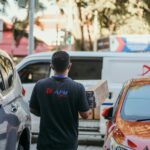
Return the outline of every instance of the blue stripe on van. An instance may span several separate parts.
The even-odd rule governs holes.
[[[113,105],[113,103],[103,103],[102,105],[108,106]]]

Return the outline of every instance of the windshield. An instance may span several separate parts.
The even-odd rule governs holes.
[[[122,107],[121,114],[122,118],[128,120],[136,120],[150,118],[150,85],[143,85],[141,86],[135,86],[129,89],[126,96]]]

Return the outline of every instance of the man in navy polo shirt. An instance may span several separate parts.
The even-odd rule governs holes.
[[[67,52],[62,51],[58,51],[53,54],[52,59],[52,67],[55,73],[53,77],[45,79],[38,81],[34,88],[31,98],[30,103],[30,111],[34,114],[41,117],[40,124],[40,131],[37,144],[37,149],[40,150],[77,150],[78,144],[78,113],[80,113],[81,117],[85,119],[90,115],[91,111],[89,110],[89,106],[86,97],[85,90],[82,84],[76,82],[69,78],[68,75],[71,65],[70,58]]]

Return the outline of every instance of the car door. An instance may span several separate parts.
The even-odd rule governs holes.
[[[35,61],[32,61],[28,62],[21,67],[18,71],[21,81],[26,92],[25,96],[25,100],[29,102],[32,92],[33,89],[35,85],[38,80],[43,79],[49,77],[50,71],[50,60],[39,60]],[[40,118],[35,116],[36,115],[31,114],[32,120],[32,133],[38,133],[39,129],[39,122]]]
[[[20,122],[18,116],[19,113],[17,107],[17,100],[19,97],[18,90],[13,87],[14,81],[15,75],[14,77],[14,72],[11,61],[7,58],[2,56],[0,56],[0,95],[1,93],[0,102],[0,149],[3,150],[15,150],[16,148],[17,138],[18,130]],[[16,91],[18,92],[15,92]]]

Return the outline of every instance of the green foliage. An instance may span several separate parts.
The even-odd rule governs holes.
[[[0,0],[1,5],[2,4],[6,4],[7,2],[7,0]]]
[[[82,35],[86,35],[85,34],[81,32],[84,32],[82,25],[83,27],[84,22],[86,22],[90,21],[93,25],[95,24],[94,20],[95,16],[95,11],[99,12],[98,13],[98,23],[96,23],[98,26],[99,31],[97,31],[97,37],[103,37],[108,36],[112,34],[150,34],[150,0],[70,0],[69,2],[72,2],[72,5],[76,6],[78,11],[77,13],[80,14],[78,19],[80,20],[79,25],[82,30],[80,31]],[[80,40],[82,42],[80,42],[76,40],[77,45],[80,47],[84,40],[85,42],[85,37],[81,37]],[[63,4],[68,2],[68,0],[58,0],[60,4],[63,2]],[[86,18],[90,19],[86,21],[85,18]],[[91,37],[93,36],[92,34]]]
[[[98,12],[99,20],[99,24],[100,28],[101,36],[106,36],[112,34],[145,34],[150,33],[150,14],[149,16],[150,10],[150,1],[148,0],[102,0],[97,0],[90,6],[89,7],[89,11],[87,11],[93,15],[95,14],[93,13],[96,9]],[[140,31],[139,29],[140,27]]]
[[[78,12],[74,13],[74,15],[78,16],[78,25],[80,29],[81,35],[80,39],[77,37],[75,37],[77,42],[77,46],[82,47],[82,45],[85,41],[84,32],[84,28],[85,22],[89,22],[94,25],[95,11],[99,12],[98,13],[98,24],[99,32],[97,32],[97,36],[99,37],[108,36],[112,34],[150,34],[150,0],[57,0],[57,3],[60,7],[72,3],[72,6],[76,7]],[[20,31],[22,36],[24,34],[23,30],[24,31],[28,24],[28,15],[27,18],[23,21],[19,21],[15,22],[14,27],[14,28],[17,32],[13,35],[17,36],[14,38],[17,39],[18,32]],[[45,9],[45,7],[42,2],[43,1],[40,1],[39,6],[35,12],[40,11]],[[4,9],[6,4],[7,5],[8,5],[7,0],[0,0],[0,4],[4,4]],[[85,19],[88,18],[88,20]]]
[[[19,20],[15,15],[13,19],[12,17],[13,25],[13,34],[16,46],[18,46],[19,45],[22,38],[24,37],[28,37],[28,34],[26,30],[29,24],[29,10],[26,17],[24,20]],[[40,2],[36,0],[34,0],[38,3],[36,3],[35,12],[36,13],[45,9],[45,7],[42,2]],[[11,6],[11,2],[10,4],[8,0],[0,0],[0,3],[3,4],[3,12],[7,17],[7,13],[5,13],[5,7],[7,6]],[[29,7],[29,3],[28,3],[29,1],[27,0],[22,3],[28,5],[24,7]],[[14,0],[15,3],[16,1],[16,6],[18,1],[19,0]],[[37,20],[38,19],[35,19],[35,24]],[[37,39],[36,40],[37,42]],[[35,45],[36,47],[36,44]]]

